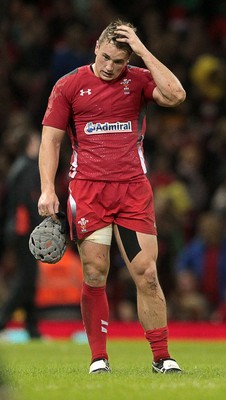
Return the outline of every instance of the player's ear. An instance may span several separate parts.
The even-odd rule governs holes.
[[[98,40],[96,41],[95,50],[95,55],[97,55],[97,53],[100,47],[99,44]]]

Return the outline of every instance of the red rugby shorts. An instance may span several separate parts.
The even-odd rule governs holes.
[[[126,183],[122,182],[106,182],[100,181],[72,180],[69,185],[68,212],[68,219],[70,227],[71,238],[73,241],[77,235],[77,239],[83,239],[95,231],[111,224],[116,224],[121,226],[138,232],[155,235],[157,234],[156,228],[152,189],[149,182],[146,178],[143,181]]]

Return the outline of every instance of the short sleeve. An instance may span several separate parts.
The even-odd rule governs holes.
[[[148,100],[152,100],[153,98],[153,92],[156,86],[156,84],[149,70],[145,69],[143,69],[141,70],[142,74],[142,78],[144,82],[144,87],[143,91],[144,97]]]
[[[67,95],[67,82],[64,76],[57,82],[53,88],[48,101],[48,105],[42,122],[43,125],[49,126],[63,130],[67,129],[68,124],[71,114],[71,105]]]

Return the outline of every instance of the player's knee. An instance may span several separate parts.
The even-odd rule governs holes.
[[[156,267],[154,263],[153,264],[145,270],[144,275],[144,279],[145,283],[148,287],[148,288],[152,290],[156,290],[158,286],[158,281]]]
[[[108,269],[106,265],[95,263],[91,263],[89,264],[83,265],[84,275],[84,279],[87,284],[91,286],[95,286],[100,287],[98,286],[103,286],[106,284]]]
[[[136,282],[137,286],[138,289],[144,292],[153,292],[157,291],[159,283],[158,282],[158,278],[157,276],[156,265],[154,261],[147,265],[147,264],[142,267],[144,268],[141,268],[140,272],[137,276]]]
[[[90,269],[84,273],[84,279],[87,285],[93,286],[96,287],[104,286],[106,283],[106,274],[105,274],[100,271],[94,269]]]

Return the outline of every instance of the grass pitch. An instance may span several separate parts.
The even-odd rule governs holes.
[[[103,398],[107,400],[144,400],[148,399],[169,400],[221,400],[225,399],[226,391],[226,342],[188,342],[182,341],[170,342],[170,352],[178,361],[185,372],[179,375],[166,375],[152,374],[151,369],[152,356],[146,341],[113,341],[108,342],[108,349],[112,373],[110,374],[88,375],[90,355],[88,344],[79,344],[69,341],[33,341],[23,344],[14,344],[4,343],[0,344],[1,358],[8,386],[11,390],[9,400],[99,400]]]

